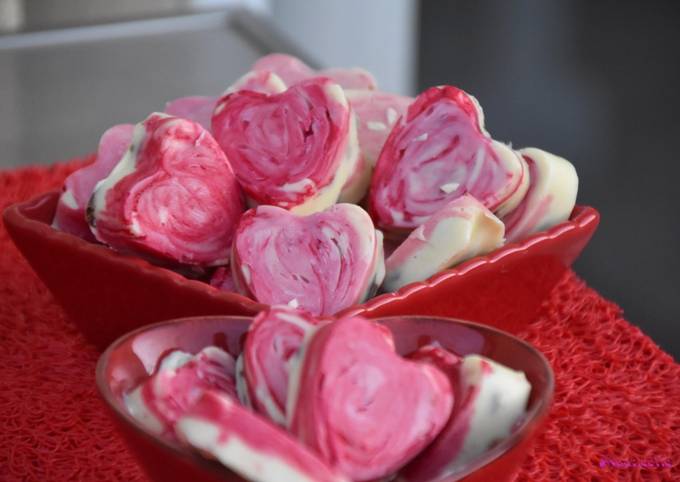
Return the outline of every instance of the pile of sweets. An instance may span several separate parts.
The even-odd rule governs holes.
[[[391,292],[416,281],[423,281],[445,269],[567,220],[573,208],[579,184],[574,167],[566,160],[537,148],[514,149],[492,138],[485,129],[483,111],[475,98],[454,86],[435,86],[412,98],[379,91],[371,74],[359,68],[314,71],[294,57],[274,53],[255,62],[251,71],[227,88],[221,97],[187,97],[168,102],[164,113],[154,112],[137,125],[117,125],[103,133],[95,161],[66,179],[53,222],[55,228],[183,273],[192,273],[218,289],[236,292],[268,305],[295,303],[315,315],[332,315],[380,292]]]
[[[234,356],[212,345],[193,355],[175,349],[161,358],[148,378],[124,396],[128,412],[151,432],[182,445],[220,463],[246,479],[258,481],[372,481],[377,480],[434,481],[474,461],[496,443],[508,437],[524,418],[531,388],[524,373],[512,370],[480,355],[457,356],[434,341],[403,357],[396,353],[392,332],[385,326],[360,317],[320,318],[290,306],[274,306],[256,316],[246,335],[242,353]]]

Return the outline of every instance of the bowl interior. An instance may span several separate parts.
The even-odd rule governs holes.
[[[97,383],[101,394],[120,421],[134,429],[140,437],[152,438],[155,443],[177,456],[191,459],[197,466],[214,473],[215,465],[172,442],[149,433],[127,413],[123,400],[123,395],[144,380],[154,368],[158,359],[170,350],[180,349],[194,354],[207,345],[215,345],[236,356],[240,353],[250,319],[246,317],[212,316],[179,319],[148,326],[125,335],[112,344],[100,358],[97,368]],[[377,320],[390,328],[394,335],[397,352],[406,354],[425,344],[436,340],[444,347],[460,355],[477,353],[488,357],[513,369],[524,371],[532,387],[527,413],[523,420],[517,424],[511,436],[496,445],[479,457],[449,475],[456,479],[471,473],[498,458],[532,433],[549,408],[554,386],[552,370],[543,356],[528,344],[508,334],[484,325],[445,318],[414,316],[381,318]]]

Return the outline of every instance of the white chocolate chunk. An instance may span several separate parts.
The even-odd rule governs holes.
[[[368,129],[375,131],[383,131],[387,129],[387,127],[384,123],[376,121],[368,121],[367,124]]]
[[[442,184],[444,185],[440,186],[440,190],[445,193],[448,194],[455,191],[456,190],[460,187],[460,183],[456,182],[449,182],[451,183]]]
[[[410,234],[408,238],[398,247],[386,261],[386,274],[383,289],[387,291],[395,291],[405,285],[417,281],[422,281],[442,270],[478,255],[483,255],[502,245],[504,234],[504,224],[480,203],[470,195],[464,195],[448,204]]]
[[[492,144],[498,156],[504,159],[507,163],[520,161],[521,171],[519,183],[514,192],[500,205],[493,212],[501,219],[518,206],[524,198],[528,190],[530,183],[530,175],[528,165],[521,156],[506,145],[500,142],[493,140]]]
[[[70,190],[66,190],[62,195],[60,198],[60,202],[61,202],[65,205],[71,209],[78,209],[78,203],[75,198],[72,191]]]
[[[507,438],[510,434],[513,426],[525,412],[531,388],[524,373],[513,370],[484,357],[477,355],[468,355],[463,358],[460,376],[464,394],[472,390],[476,391],[470,416],[469,428],[461,450],[455,460],[455,465],[464,464],[483,453],[496,441]]]
[[[526,148],[519,151],[527,163],[530,174],[530,185],[525,197],[517,207],[503,218],[507,228],[507,238],[509,242],[518,241],[529,235],[549,228],[568,219],[576,200],[578,188],[578,177],[574,166],[567,160],[539,149],[533,148]]]
[[[193,355],[189,353],[185,352],[181,350],[175,350],[162,358],[157,371],[160,372],[166,370],[174,370],[184,365],[192,359]]]
[[[153,433],[158,434],[162,434],[165,428],[164,425],[152,412],[144,401],[142,393],[142,387],[140,386],[123,396],[125,406],[132,417],[140,423],[147,429]]]
[[[390,107],[386,109],[386,117],[389,125],[393,125],[396,121],[398,118],[398,114],[397,112],[394,108]]]
[[[314,482],[313,480],[296,470],[289,464],[272,455],[255,450],[236,436],[232,435],[225,441],[221,440],[221,430],[217,425],[202,419],[190,417],[184,417],[177,423],[177,430],[182,439],[194,447],[213,456],[224,465],[234,470],[249,480],[266,482],[270,481],[293,482]]]

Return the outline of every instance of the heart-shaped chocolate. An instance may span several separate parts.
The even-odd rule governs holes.
[[[239,383],[239,398],[249,400],[252,407],[279,425],[286,425],[286,402],[287,398],[290,360],[297,352],[307,334],[322,321],[298,309],[285,306],[276,306],[257,315],[250,326],[242,354],[243,373],[236,376],[245,376],[245,383]],[[248,389],[248,394],[240,394],[244,386]]]
[[[526,192],[528,185],[528,176],[524,160],[507,146],[490,138],[483,126],[483,114],[475,98],[452,86],[432,87],[419,95],[409,108],[407,114],[396,124],[384,145],[376,165],[369,194],[370,211],[379,227],[397,232],[415,228],[450,201],[467,193],[471,194],[489,209],[501,216],[516,207]]]
[[[96,158],[93,163],[74,172],[65,180],[62,194],[57,205],[53,224],[55,228],[75,235],[90,241],[95,240],[86,219],[86,209],[96,184],[108,175],[123,156],[130,144],[134,126],[130,124],[121,124],[109,128],[102,136],[100,140]]]
[[[332,68],[316,71],[309,67],[299,59],[290,55],[280,54],[271,54],[261,58],[253,65],[251,70],[256,72],[263,71],[267,71],[272,72],[279,76],[288,86],[310,78],[319,77],[328,77],[344,89],[366,89],[371,90],[376,88],[376,82],[373,76],[366,70],[359,68]]]
[[[212,132],[229,160],[239,182],[252,203],[274,205],[303,214],[320,211],[335,203],[346,182],[355,171],[359,160],[359,153],[354,120],[342,89],[327,78],[317,78],[298,83],[282,93],[269,95],[247,90],[230,93],[220,99],[212,117]]]
[[[188,120],[156,113],[135,127],[132,142],[129,149],[107,178],[97,183],[87,212],[93,232],[98,240],[120,251],[149,257],[155,260],[192,265],[223,265],[229,258],[233,233],[244,207],[240,189],[224,154],[211,135],[197,123]]]
[[[519,151],[528,165],[530,176],[530,186],[524,198],[517,208],[503,218],[506,228],[506,238],[508,242],[516,242],[533,233],[547,229],[568,219],[575,204],[578,188],[578,177],[574,166],[565,159],[536,148],[524,148]]]
[[[276,206],[260,206],[245,213],[242,217],[235,235],[232,256],[232,266],[236,285],[242,293],[269,305],[285,305],[295,299],[300,308],[316,315],[331,315],[356,303],[362,302],[373,293],[384,277],[384,261],[382,249],[382,233],[376,231],[368,214],[358,206],[350,204],[336,204],[323,212],[301,217]]]
[[[208,346],[193,356],[187,353],[179,351],[172,352],[162,359],[156,371],[141,385],[125,396],[125,403],[130,414],[151,430],[157,433],[172,434],[172,429],[175,423],[196,401],[204,390],[218,390],[237,400],[235,380],[235,361],[230,354],[214,346]]]
[[[247,480],[266,482],[348,482],[346,478],[331,469],[311,451],[299,443],[285,431],[240,405],[231,398],[215,392],[207,391],[177,423],[175,429],[179,439],[210,458],[215,459]]]
[[[167,103],[164,112],[170,115],[190,120],[199,123],[207,130],[211,130],[211,118],[219,98],[207,96],[190,96],[176,99]],[[249,90],[267,93],[278,93],[287,89],[281,78],[270,72],[261,71],[263,72],[250,72],[240,78],[233,84],[229,87],[225,93],[230,93],[242,90]]]
[[[341,319],[318,328],[303,346],[291,369],[288,399],[289,426],[292,433],[319,454],[329,465],[356,481],[374,480],[390,475],[410,460],[433,440],[448,420],[453,402],[451,386],[445,375],[429,364],[406,360],[397,355],[382,329],[375,323],[359,317]]]
[[[487,254],[503,244],[504,225],[497,217],[472,196],[466,194],[449,202],[436,212],[424,223],[410,233],[406,239],[390,254],[386,261],[386,274],[383,286],[384,291],[394,291],[409,283],[425,280],[436,273],[476,256]]]
[[[448,356],[442,352],[432,358],[423,353],[410,355],[433,364],[443,370],[449,378],[455,392],[455,404],[451,417],[437,438],[406,467],[401,472],[399,480],[411,482],[425,482],[436,480],[456,479],[455,475],[470,462],[485,452],[495,443],[508,437],[516,423],[524,415],[531,388],[524,373],[513,370],[482,356],[474,354],[465,356],[458,363],[454,363],[455,355]]]

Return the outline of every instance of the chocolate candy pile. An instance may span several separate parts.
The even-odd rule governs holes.
[[[214,346],[208,347],[194,355],[175,350],[164,356],[148,379],[124,396],[129,413],[150,430],[220,462],[246,479],[261,481],[370,481],[395,476],[404,481],[429,481],[454,472],[508,436],[524,415],[531,388],[525,376],[477,354],[461,357],[432,342],[403,357],[396,353],[392,332],[383,325],[358,317],[332,319],[316,317],[307,312],[286,306],[275,306],[257,316],[248,329],[242,353],[234,356]]]
[[[259,60],[220,97],[187,97],[168,102],[164,113],[152,113],[138,125],[115,125],[102,136],[95,162],[66,179],[53,223],[56,228],[183,273],[199,274],[217,288],[236,292],[268,305],[294,303],[316,315],[332,315],[383,291],[394,291],[410,283],[425,280],[440,271],[567,220],[574,206],[578,184],[577,174],[569,161],[535,148],[516,150],[492,138],[485,129],[483,111],[474,97],[453,86],[430,87],[414,99],[379,91],[373,77],[362,69],[327,69],[316,72],[295,58],[274,53]]]

